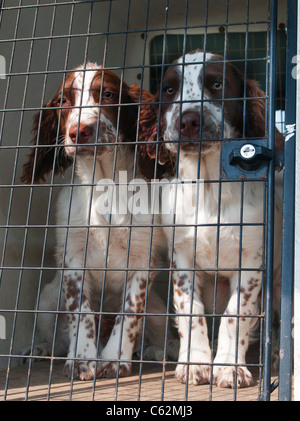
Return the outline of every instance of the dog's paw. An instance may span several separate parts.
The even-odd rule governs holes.
[[[69,360],[65,363],[64,370],[64,375],[69,378],[77,379],[82,380],[89,380],[94,379],[95,375],[98,377],[100,376],[100,364],[94,361],[77,361]]]
[[[130,375],[131,373],[132,365],[129,363],[121,363],[110,362],[102,364],[102,365],[100,369],[100,376],[103,377],[113,378],[117,377],[117,371],[119,376],[120,377],[125,377]]]
[[[237,367],[237,374],[235,367],[224,366],[224,367],[219,366],[215,366],[213,372],[214,378],[214,382],[218,387],[227,388],[234,388],[236,384],[238,388],[250,387],[253,383],[253,379],[252,375],[249,370],[245,367]]]
[[[175,376],[180,383],[186,383],[187,380],[195,385],[198,385],[210,383],[211,371],[211,367],[208,365],[192,365],[178,364],[175,371]]]

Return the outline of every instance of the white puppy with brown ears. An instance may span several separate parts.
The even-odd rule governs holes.
[[[127,181],[144,178],[139,167],[135,165],[135,145],[138,102],[150,100],[151,95],[135,86],[129,86],[110,70],[105,70],[93,63],[88,63],[85,68],[80,67],[68,74],[55,95],[34,118],[35,146],[24,168],[22,182],[39,182],[51,170],[61,174],[74,161],[76,175],[73,185],[64,187],[60,193],[57,206],[57,266],[61,269],[55,279],[43,292],[40,309],[45,311],[39,315],[41,328],[47,329],[45,341],[49,344],[55,319],[55,310],[64,311],[58,319],[61,323],[58,331],[60,335],[58,352],[63,352],[67,346],[67,360],[65,366],[65,375],[87,380],[97,376],[124,376],[130,374],[133,354],[140,339],[143,322],[146,318],[144,345],[164,347],[165,318],[145,313],[166,313],[165,307],[155,293],[149,290],[157,272],[151,270],[160,266],[161,248],[164,244],[164,233],[157,220],[160,216],[153,217],[150,209],[144,214],[132,213],[128,206],[118,213],[120,203],[127,203],[132,194],[127,187],[122,186],[122,174],[126,173]],[[108,197],[103,188],[109,186],[108,179],[115,183],[118,198],[115,208],[102,212]],[[60,304],[56,304],[62,279]],[[96,362],[101,349],[101,363]],[[47,351],[47,346],[42,346],[41,352]],[[149,292],[149,302],[145,308]]]
[[[193,205],[192,211],[187,214],[177,213],[174,205],[175,185],[168,199],[175,215],[162,215],[162,221],[168,238],[170,253],[174,248],[174,254],[169,256],[173,263],[174,300],[178,317],[178,330],[180,338],[179,364],[176,369],[176,376],[181,383],[190,380],[195,384],[209,383],[212,372],[215,384],[222,387],[245,387],[252,384],[252,375],[246,365],[246,356],[252,332],[260,313],[260,298],[265,261],[264,252],[265,226],[265,182],[245,181],[221,182],[221,141],[265,137],[265,93],[259,89],[255,81],[245,79],[239,70],[220,56],[196,50],[175,61],[168,69],[163,78],[162,89],[153,100],[154,104],[143,110],[141,117],[140,141],[148,142],[147,153],[152,157],[156,157],[160,163],[178,162],[177,176],[182,180],[202,180],[200,197],[196,188],[192,190],[190,201]],[[214,358],[209,340],[206,319],[208,313],[216,314],[220,322],[217,351]],[[274,284],[280,283],[280,222],[275,233]],[[276,132],[275,148],[282,150],[284,145],[283,136]],[[281,213],[280,205],[275,207],[276,218],[280,221]],[[174,231],[167,227],[176,222]],[[158,148],[153,142],[160,140]]]

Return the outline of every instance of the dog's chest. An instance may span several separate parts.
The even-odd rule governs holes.
[[[262,192],[259,186],[248,185],[244,187],[239,183],[224,183],[220,190],[220,183],[209,183],[199,180],[192,188],[188,187],[183,195],[182,188],[174,185],[170,188],[169,200],[171,212],[162,216],[168,238],[170,250],[174,242],[175,255],[185,256],[183,266],[194,264],[199,267],[210,270],[214,268],[238,268],[245,261],[246,251],[256,244],[261,243],[262,230],[253,224],[261,224],[263,220],[263,206]],[[242,223],[250,225],[241,229]],[[175,224],[174,228],[170,228],[171,224]]]
[[[153,229],[150,223],[152,219],[150,214],[145,216],[131,215],[127,208],[126,213],[119,213],[119,200],[116,204],[116,209],[108,209],[107,213],[104,206],[107,196],[101,198],[98,191],[92,192],[90,187],[81,186],[73,188],[72,196],[67,188],[62,192],[58,202],[59,225],[68,225],[68,229],[57,229],[57,254],[59,262],[66,253],[65,266],[83,267],[92,271],[92,275],[98,286],[102,284],[104,273],[110,289],[117,291],[124,285],[125,273],[130,273],[127,269],[146,268],[149,264],[149,256],[151,256],[151,263],[158,259],[156,249],[161,237],[159,227]],[[150,255],[150,238],[152,238],[152,249]],[[70,214],[68,210],[67,203],[71,203]],[[65,253],[65,242],[67,245]]]

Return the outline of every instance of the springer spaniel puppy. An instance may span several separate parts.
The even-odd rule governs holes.
[[[142,112],[140,123],[140,140],[147,142],[146,153],[160,162],[177,165],[177,176],[181,181],[202,179],[203,183],[190,189],[176,193],[178,182],[172,186],[167,197],[171,211],[161,215],[168,240],[173,271],[174,301],[177,314],[180,343],[179,359],[175,374],[180,383],[190,380],[195,384],[210,383],[211,367],[213,362],[213,378],[216,385],[222,387],[234,387],[236,381],[237,387],[247,387],[253,382],[252,375],[246,366],[246,354],[257,317],[262,284],[263,262],[264,183],[252,181],[220,183],[220,166],[221,140],[241,138],[256,138],[265,136],[265,106],[264,93],[253,80],[246,80],[240,71],[230,63],[224,64],[224,57],[196,50],[178,59],[167,70],[163,79],[162,90]],[[224,314],[220,321],[217,352],[214,359],[208,336],[208,327],[204,316],[206,312],[216,314]],[[275,241],[275,283],[280,282],[280,241]],[[283,149],[283,136],[276,131],[276,149]],[[275,213],[280,221],[280,206],[276,206]],[[274,237],[280,240],[280,233],[278,228]],[[181,209],[188,201],[192,206]],[[175,222],[175,229],[167,228]],[[244,115],[244,96],[246,103]],[[191,318],[188,314],[196,315]]]
[[[135,179],[141,179],[146,183],[135,163],[135,146],[126,142],[135,142],[138,113],[138,102],[150,101],[152,95],[134,85],[129,86],[110,70],[103,70],[97,64],[88,63],[86,67],[79,67],[66,76],[56,94],[34,118],[35,145],[23,170],[22,182],[38,182],[45,179],[45,175],[52,170],[59,175],[74,161],[76,173],[74,184],[63,188],[59,195],[57,206],[57,229],[57,265],[63,269],[44,290],[41,299],[41,310],[56,310],[61,278],[62,288],[61,308],[65,311],[59,318],[60,325],[58,329],[57,352],[62,352],[68,347],[65,375],[85,380],[98,376],[114,377],[118,371],[120,376],[130,375],[132,354],[137,344],[146,312],[153,313],[166,313],[165,307],[154,291],[150,291],[146,309],[145,303],[155,272],[148,269],[159,267],[161,250],[165,234],[150,211],[142,214],[137,210],[131,213],[129,202],[135,187],[130,188],[125,183]],[[151,346],[164,348],[165,319],[152,314],[146,317],[145,340]],[[56,314],[41,313],[38,318],[48,349]],[[97,322],[100,322],[100,346],[97,342]],[[100,354],[101,364],[95,361],[99,354],[99,347],[104,346]],[[109,190],[111,179],[115,183],[114,190]],[[99,312],[97,321],[92,311]]]

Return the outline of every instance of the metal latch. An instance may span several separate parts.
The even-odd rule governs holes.
[[[267,178],[268,173],[269,163],[274,158],[274,154],[272,150],[267,148],[267,144],[266,140],[260,140],[248,142],[246,144],[244,140],[242,141],[224,141],[222,144],[222,178],[231,179],[262,179]]]
[[[247,143],[241,147],[234,149],[231,153],[229,157],[229,163],[232,165],[236,165],[244,170],[249,171],[254,171],[260,168],[267,160],[267,162],[272,159],[273,155],[272,151],[266,147],[253,145],[252,143]]]

